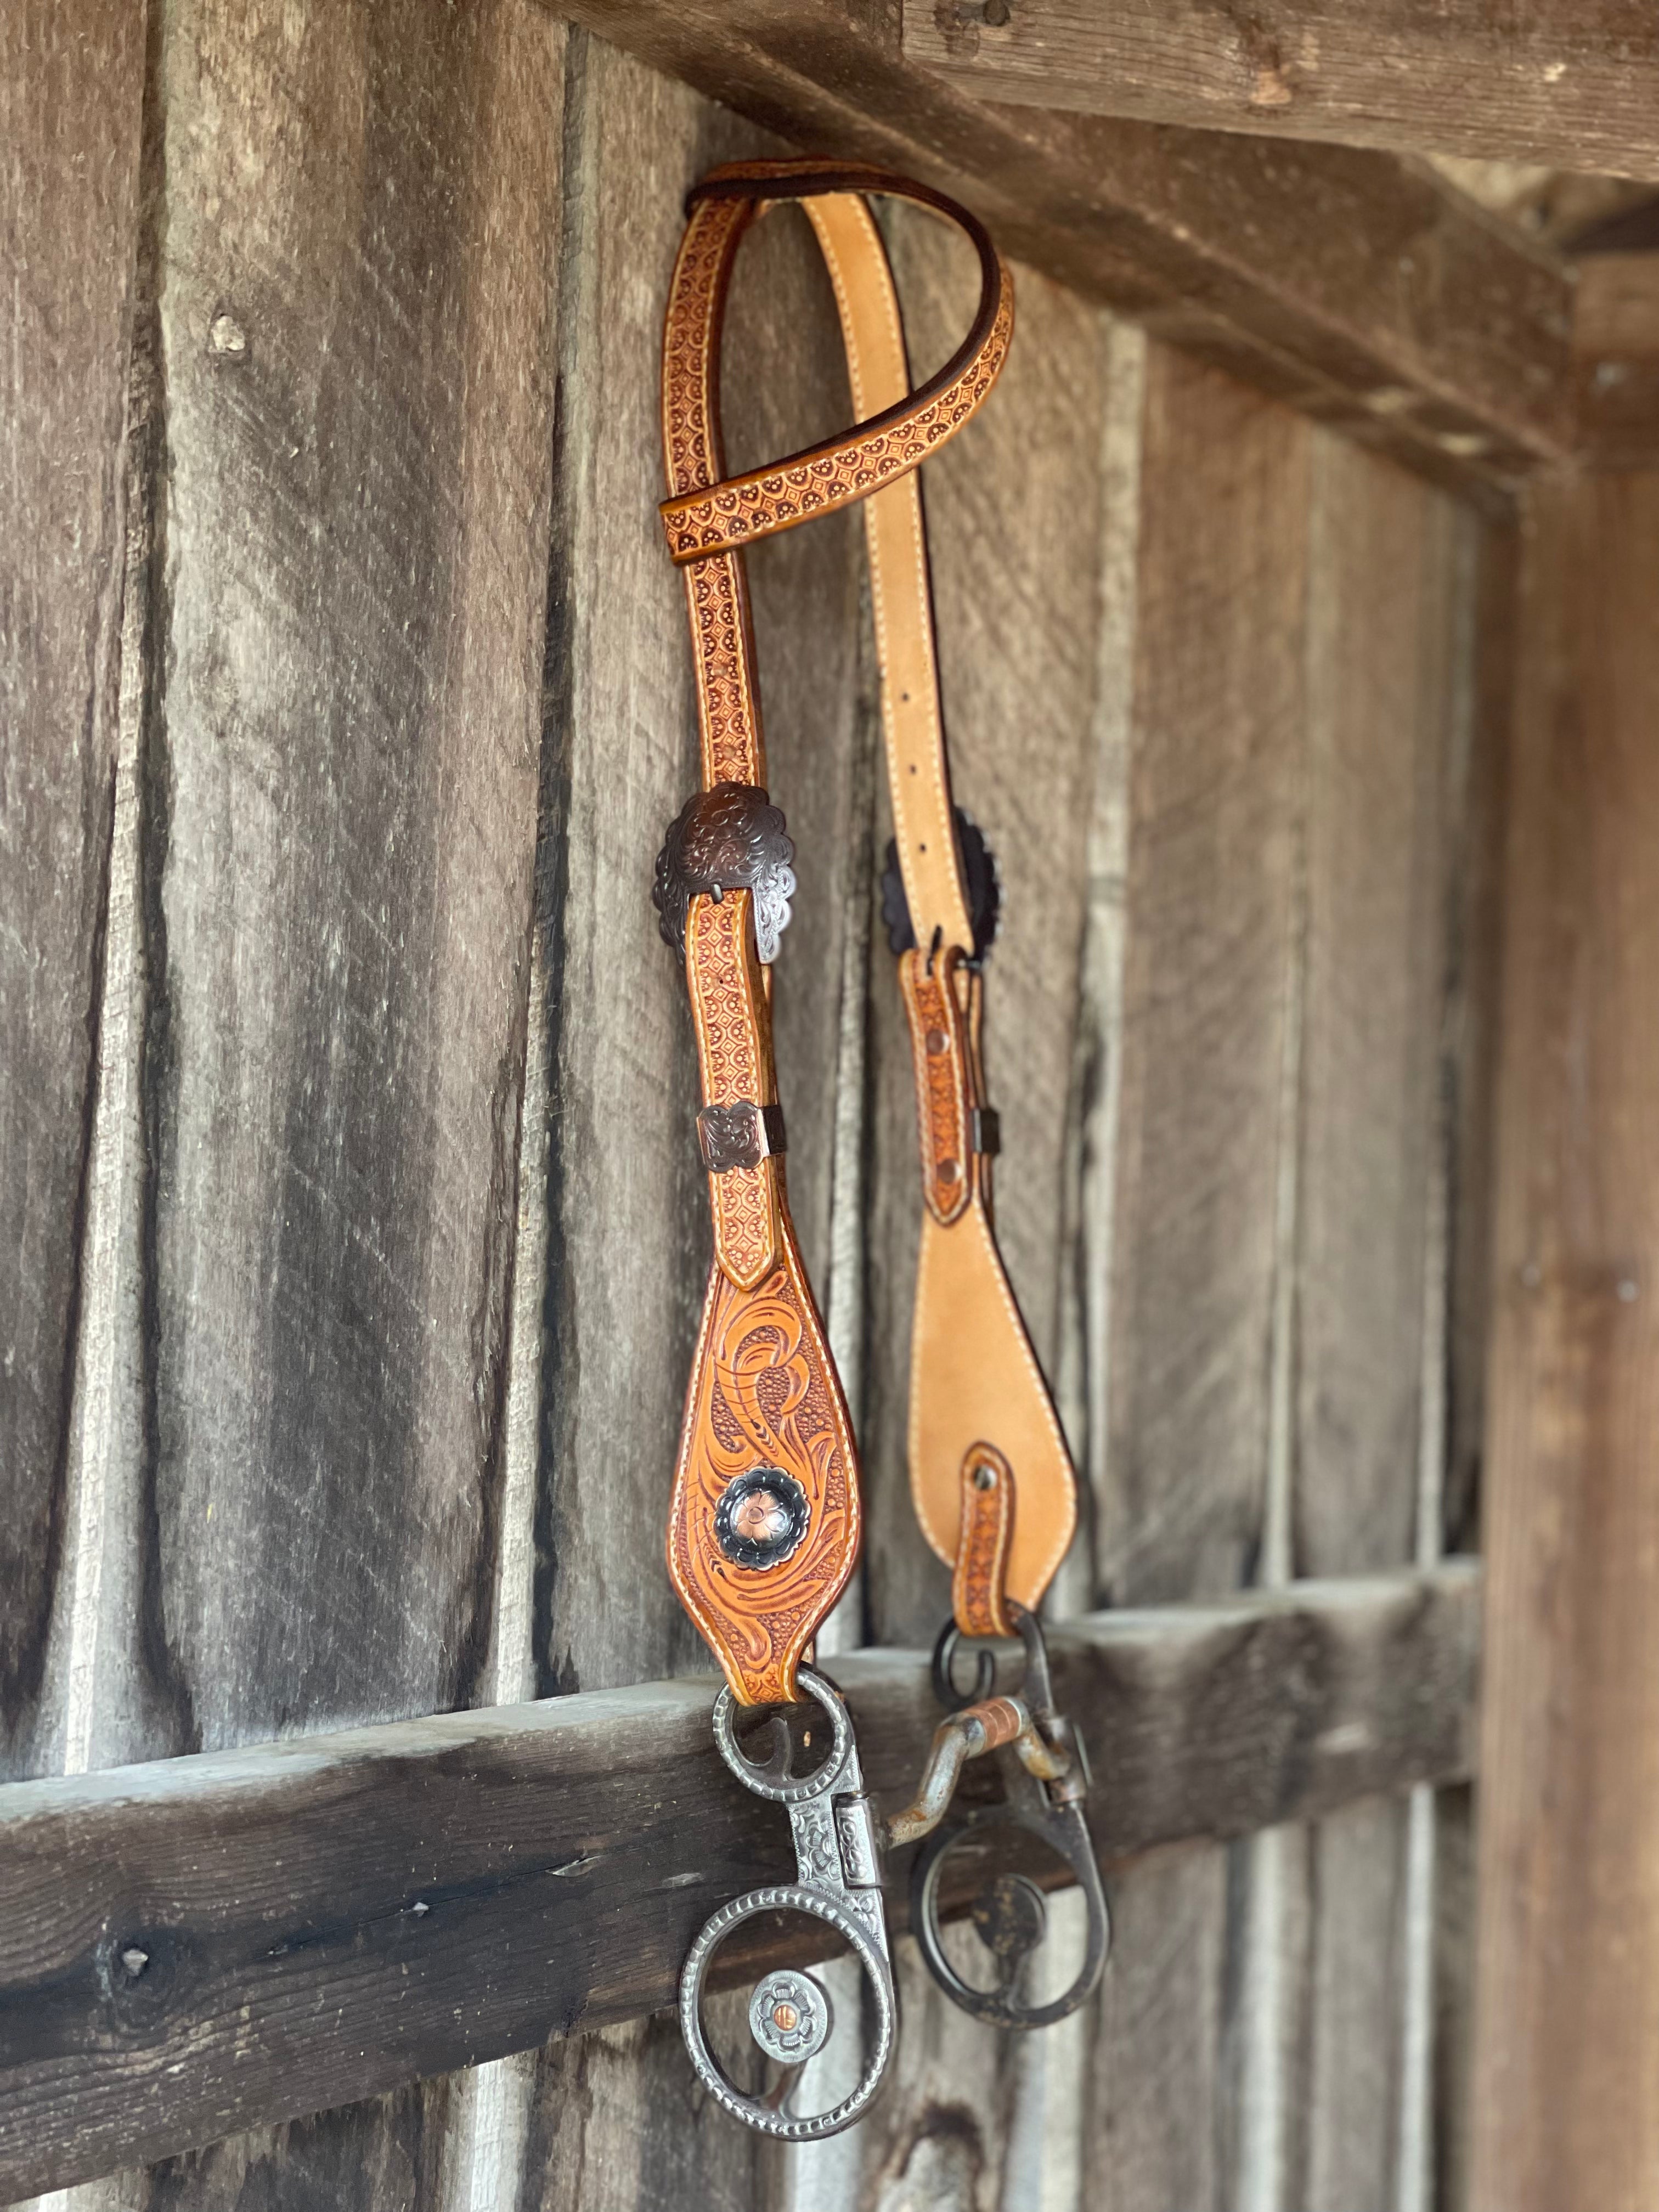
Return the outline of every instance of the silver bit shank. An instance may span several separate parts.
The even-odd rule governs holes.
[[[748,1759],[737,1739],[737,1701],[723,1689],[714,1713],[715,1741],[726,1763],[747,1789],[788,1808],[797,1859],[797,1881],[757,1889],[720,1909],[698,1934],[681,1972],[679,2009],[683,2033],[694,2068],[715,2101],[731,2116],[767,2135],[793,2142],[818,2140],[842,2130],[863,2112],[880,2086],[893,2047],[896,2012],[882,1895],[878,1824],[863,1783],[851,1722],[841,1695],[826,1679],[803,1667],[798,1680],[832,1722],[830,1754],[810,1776],[793,1775],[787,1725],[774,1720],[774,1752],[763,1764]],[[788,2112],[790,2091],[763,2100],[738,2088],[714,2057],[703,2029],[702,2000],[713,1956],[726,1936],[744,1920],[781,1909],[801,1913],[837,1931],[857,1957],[874,1990],[873,2031],[862,2075],[853,2091],[824,2113],[803,2118]],[[834,2030],[828,1990],[803,1969],[775,1970],[757,1984],[750,2003],[750,2032],[762,2051],[781,2064],[795,2066],[823,2048]]]

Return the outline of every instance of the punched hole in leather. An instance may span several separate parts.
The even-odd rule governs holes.
[[[684,965],[702,1091],[695,1137],[708,1182],[714,1249],[686,1403],[666,1540],[674,1587],[726,1675],[715,1714],[716,1744],[737,1780],[788,1812],[798,1875],[723,1906],[693,1944],[681,1981],[681,2022],[694,2067],[723,2110],[770,2135],[806,2141],[848,2125],[879,2087],[896,2023],[881,1887],[883,1848],[899,1835],[950,1840],[939,1823],[965,1760],[994,1755],[1036,1790],[1079,1796],[1062,1730],[1023,1690],[945,1718],[915,1807],[884,1822],[863,1787],[851,1720],[833,1682],[805,1662],[858,1557],[861,1510],[857,1455],[847,1407],[790,1218],[772,1042],[770,976],[795,887],[796,852],[769,790],[743,547],[850,502],[864,501],[896,838],[884,912],[901,907],[910,934],[899,975],[913,1040],[925,1208],[912,1357],[911,1480],[923,1533],[956,1570],[963,1623],[975,1635],[1026,1627],[1075,1525],[1075,1483],[1054,1413],[997,1250],[991,1222],[989,1161],[999,1139],[982,1066],[983,963],[995,931],[995,868],[979,831],[953,807],[942,725],[916,468],[966,425],[996,381],[1012,333],[1012,283],[974,217],[928,188],[860,166],[786,160],[730,165],[693,191],[665,322],[663,410],[668,550],[684,578],[696,687],[702,784],[667,830],[653,891],[664,936]],[[785,198],[805,204],[836,291],[857,422],[838,437],[729,478],[723,471],[717,400],[722,317],[734,255],[756,216]],[[846,1943],[873,1988],[872,2021],[854,2087],[819,2112],[794,2110],[807,2066],[835,2031],[829,1988],[801,1970],[765,1978],[750,1998],[749,2032],[782,2080],[764,2095],[746,2089],[709,2044],[701,2002],[714,1954],[744,1919],[781,1910],[806,1915]],[[938,372],[912,391],[892,276],[865,193],[913,198],[959,225],[979,254],[981,297],[963,343]],[[803,1772],[788,1729],[744,1729],[744,1710],[794,1707],[804,1696],[829,1724],[829,1753]]]

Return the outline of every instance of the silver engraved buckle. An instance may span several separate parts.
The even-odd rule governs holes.
[[[701,894],[720,900],[726,892],[746,888],[751,892],[757,957],[763,965],[775,960],[781,933],[789,921],[796,883],[793,865],[795,847],[787,836],[785,817],[761,787],[724,781],[694,794],[669,827],[656,861],[653,897],[664,940],[684,958],[688,912],[692,897]]]

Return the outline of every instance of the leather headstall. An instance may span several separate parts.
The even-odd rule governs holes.
[[[695,188],[671,288],[664,339],[662,420],[669,494],[661,508],[671,556],[684,572],[696,674],[702,777],[658,855],[653,896],[664,938],[683,961],[696,1036],[702,1103],[696,1134],[708,1177],[714,1250],[686,1404],[668,1528],[668,1565],[678,1593],[725,1671],[715,1739],[738,1778],[790,1809],[800,1879],[734,1901],[703,1929],[681,1980],[681,2021],[697,2072],[726,2111],[770,2134],[807,2140],[848,2124],[879,2085],[896,2021],[880,1887],[883,1849],[927,1838],[914,1873],[916,1926],[931,1966],[957,2002],[998,2025],[1042,2025],[1081,2004],[1099,1978],[1109,1930],[1082,1808],[1087,1773],[1076,1732],[1054,1711],[1037,1608],[1075,1530],[1076,1484],[1066,1443],[995,1243],[991,1180],[999,1125],[986,1094],[982,1048],[986,961],[996,933],[1000,889],[984,837],[951,798],[917,466],[968,423],[995,384],[1013,332],[1012,279],[972,215],[926,186],[863,167],[804,160],[731,164]],[[861,1535],[859,1467],[851,1421],[789,1217],[771,1029],[771,969],[795,887],[795,850],[769,793],[744,561],[745,545],[854,502],[863,502],[893,825],[882,904],[912,1045],[923,1201],[911,1356],[908,1459],[915,1508],[927,1541],[952,1570],[952,1612],[935,1655],[935,1683],[945,1711],[915,1804],[884,1822],[862,1789],[850,1720],[835,1686],[810,1665],[814,1638],[854,1572]],[[843,434],[739,476],[724,474],[718,375],[725,304],[737,249],[757,217],[785,200],[803,204],[835,289],[857,422]],[[708,2051],[701,1993],[714,1950],[739,1920],[783,1906],[829,1923],[865,1964],[878,2000],[860,2083],[826,2112],[802,2118],[789,2110],[793,2088],[761,2099],[740,2090]],[[975,1911],[997,1976],[984,1990],[963,1981],[938,1941],[939,1870],[951,1849],[991,1824],[1034,1830],[1065,1860],[1090,1901],[1085,1967],[1060,1999],[1037,2006],[1024,1991],[1026,1960],[1042,1935],[1042,1893],[1022,1875],[1000,1875]],[[916,201],[959,226],[978,252],[981,297],[967,337],[936,374],[912,390],[898,301],[868,193]],[[830,2036],[830,1998],[814,1976],[791,1969],[765,1976],[750,2000],[754,2040],[781,2067],[799,2067]],[[744,1748],[744,1709],[763,1705],[830,1716],[830,1754],[800,1776],[787,1717],[774,1717],[764,1763]],[[942,1826],[963,1761],[999,1752],[1005,1801]],[[1015,1637],[1024,1656],[1018,1695],[993,1695],[1000,1657],[987,1640]],[[974,1691],[957,1690],[951,1664],[962,1638],[980,1639]]]

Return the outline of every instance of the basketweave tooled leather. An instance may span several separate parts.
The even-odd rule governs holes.
[[[1016,1500],[1012,1470],[996,1448],[981,1442],[965,1455],[961,1469],[961,1532],[953,1570],[952,1608],[956,1625],[963,1634],[975,1637],[1012,1636],[1016,1631],[1007,1608],[1006,1575]]]
[[[1076,1525],[1075,1480],[1051,1402],[1004,1271],[992,1228],[989,1158],[973,1148],[985,1098],[980,1034],[984,1000],[957,846],[942,726],[916,465],[966,423],[996,380],[1012,331],[1012,283],[980,226],[939,195],[878,171],[808,161],[741,163],[717,172],[692,194],[664,333],[663,428],[670,495],[662,508],[670,550],[684,572],[696,671],[703,785],[744,787],[756,805],[765,803],[765,753],[741,547],[852,501],[864,500],[896,844],[915,944],[899,966],[915,1058],[924,1198],[912,1355],[909,1456],[913,1498],[925,1534],[955,1573],[956,1616],[965,1633],[1006,1632],[1006,1597],[1036,1608]],[[859,1538],[858,1466],[846,1407],[789,1220],[782,1160],[772,1155],[709,1176],[716,1254],[690,1386],[668,1536],[674,1585],[745,1704],[792,1699],[795,1668],[853,1571]],[[836,289],[858,423],[841,437],[731,480],[722,479],[717,392],[721,318],[737,246],[757,215],[790,198],[804,203]],[[707,1109],[774,1105],[769,996],[746,891],[691,894],[685,902],[685,958]],[[979,252],[983,295],[968,338],[936,376],[912,392],[893,279],[864,192],[892,192],[937,209],[965,228]],[[772,1468],[794,1522],[769,1491],[762,1500],[793,1542],[787,1555],[758,1570],[732,1559],[732,1498]],[[1000,1470],[994,1489],[973,1488],[975,1469]]]

